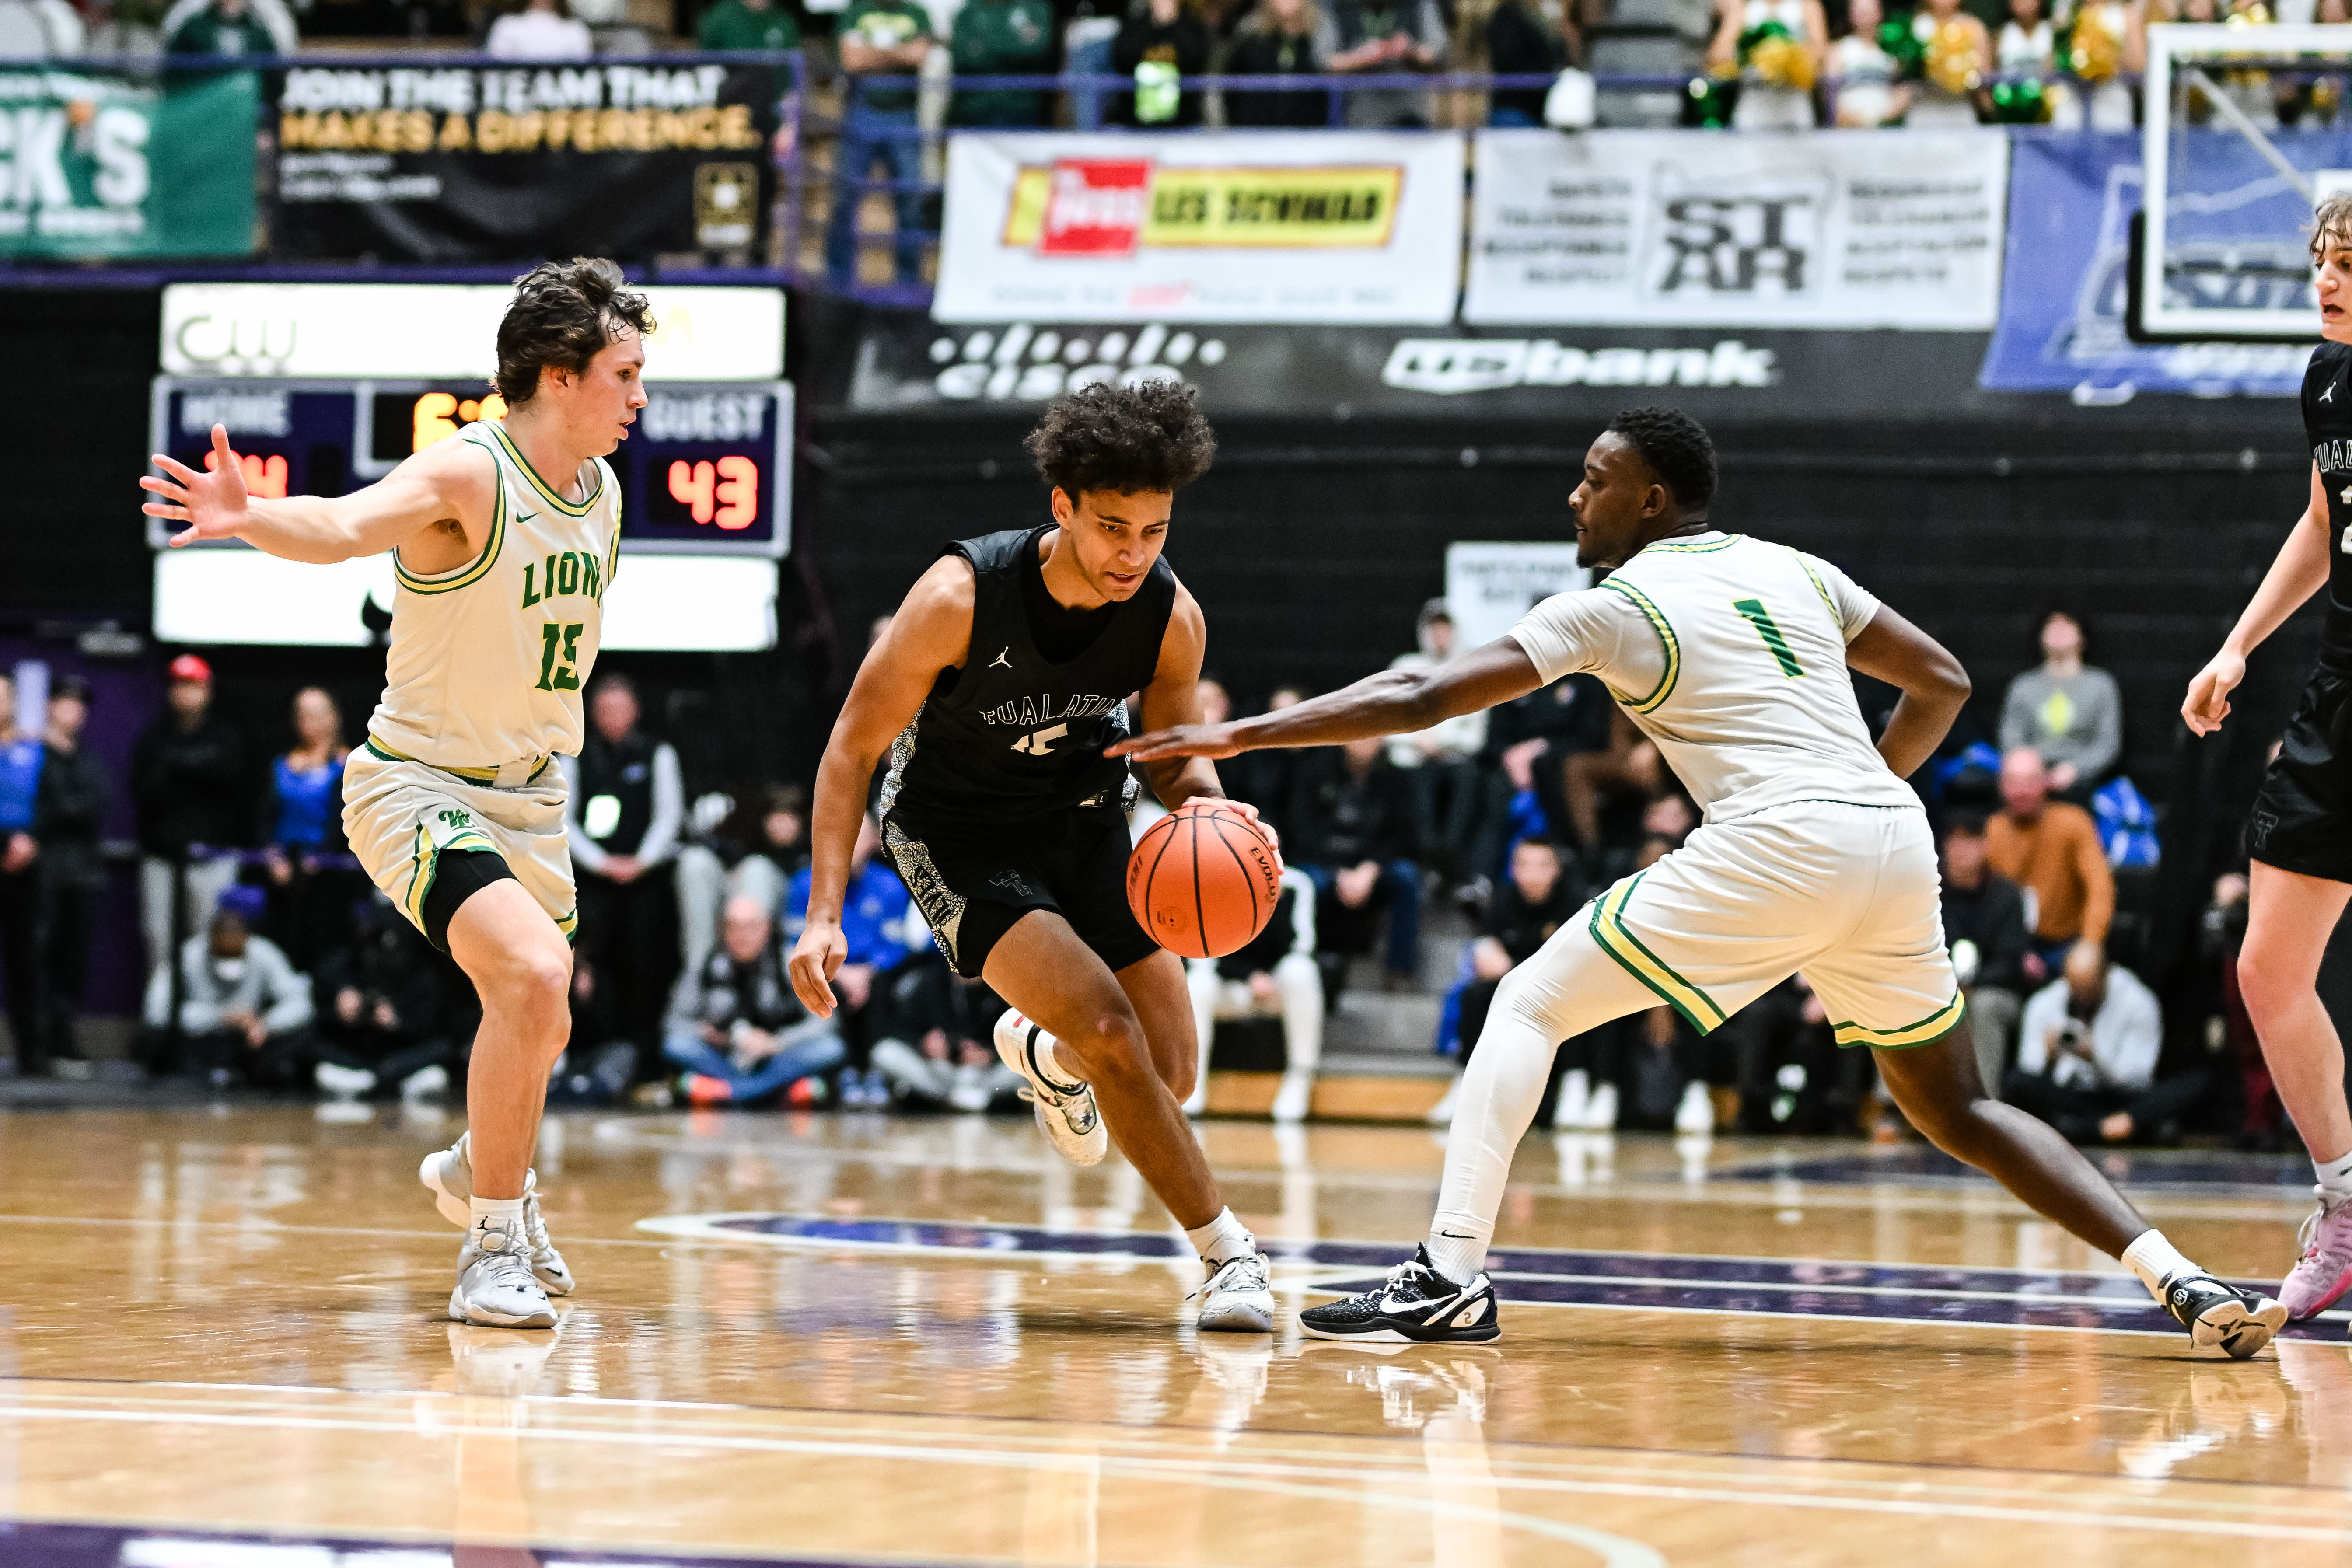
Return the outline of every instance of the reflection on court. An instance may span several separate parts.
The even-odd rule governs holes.
[[[1379,1347],[1301,1341],[1287,1310],[1399,1260],[1426,1224],[1443,1146],[1420,1130],[1208,1122],[1201,1133],[1238,1213],[1271,1243],[1286,1321],[1275,1336],[1197,1335],[1182,1305],[1200,1272],[1130,1170],[1062,1165],[1022,1121],[685,1117],[558,1120],[538,1158],[550,1220],[582,1280],[554,1333],[468,1329],[440,1319],[457,1238],[412,1184],[416,1158],[450,1133],[440,1117],[322,1122],[305,1109],[17,1114],[0,1132],[0,1563],[512,1567],[574,1562],[1246,1564],[1831,1563],[2192,1559],[2252,1544],[2269,1563],[2339,1563],[2352,1548],[2352,1372],[2340,1320],[2312,1326],[2251,1364],[2192,1362],[2124,1274],[2000,1195],[1911,1152],[1839,1145],[1533,1138],[1520,1150],[1499,1240],[1507,1337],[1493,1347]],[[2305,1200],[2281,1162],[2137,1156],[2122,1179],[2185,1249],[2241,1278],[2276,1277]]]

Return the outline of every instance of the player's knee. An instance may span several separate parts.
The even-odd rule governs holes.
[[[1084,1037],[1072,1042],[1086,1063],[1089,1076],[1139,1076],[1151,1071],[1149,1046],[1139,1024],[1130,1012],[1106,1010],[1092,1022]]]
[[[2300,995],[2312,990],[2315,979],[2292,973],[2292,968],[2249,944],[2238,957],[2236,980],[2248,1012],[2259,1029],[2291,1008]]]
[[[569,950],[551,949],[512,954],[485,989],[484,1004],[507,1015],[515,1026],[535,1033],[562,1034],[568,1031],[571,965]]]
[[[1197,1066],[1193,1061],[1184,1061],[1167,1068],[1161,1072],[1162,1082],[1173,1098],[1181,1103],[1190,1099],[1197,1084],[1198,1079]]]

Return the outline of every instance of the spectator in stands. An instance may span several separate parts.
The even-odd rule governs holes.
[[[1564,6],[1555,25],[1534,0],[1500,0],[1485,19],[1477,56],[1483,58],[1485,68],[1496,75],[1553,75],[1571,62],[1578,53],[1574,6]],[[1497,88],[1490,93],[1487,124],[1498,128],[1536,128],[1543,125],[1546,88]],[[1470,13],[1465,6],[1460,15],[1466,18]]]
[[[486,52],[498,58],[524,61],[562,61],[589,59],[593,54],[593,37],[586,25],[572,16],[567,0],[527,0],[522,9],[499,17],[490,27],[485,46]]]
[[[1944,834],[1941,910],[1945,933],[1964,993],[1981,1080],[1988,1093],[1996,1095],[2005,1075],[2010,1044],[2031,984],[2024,966],[2032,951],[2022,896],[2017,886],[1991,868],[1985,821],[1972,814],[1956,815]]]
[[[1740,1100],[1736,1129],[1744,1134],[1849,1135],[1857,1130],[1861,1109],[1873,1079],[1872,1065],[1864,1052],[1838,1047],[1824,1003],[1801,974],[1780,984],[1726,1022],[1717,1036],[1729,1047]]]
[[[1409,786],[1420,858],[1448,880],[1460,881],[1484,868],[1470,865],[1471,849],[1486,783],[1477,763],[1487,732],[1484,711],[1448,718],[1427,731],[1391,738],[1386,744],[1390,762],[1404,772]],[[1419,617],[1416,651],[1397,656],[1389,668],[1402,670],[1428,669],[1449,661],[1457,650],[1454,625],[1442,597],[1424,604]]]
[[[807,793],[795,784],[769,784],[739,804],[722,794],[704,797],[688,816],[704,831],[678,851],[677,879],[686,970],[696,971],[717,942],[717,927],[723,900],[735,896],[751,896],[772,912],[780,910],[789,878],[806,861]],[[723,812],[715,823],[705,823],[703,815],[714,805]]]
[[[107,879],[100,833],[113,788],[101,764],[81,743],[89,709],[89,686],[79,677],[58,679],[50,690],[43,762],[35,805],[33,836],[37,850],[47,1015],[44,1037],[17,1043],[18,1071],[28,1076],[43,1070],[42,1060],[83,1060],[76,1028],[86,992],[89,955]]]
[[[1481,765],[1487,780],[1468,885],[1457,896],[1471,903],[1483,896],[1480,879],[1501,876],[1509,842],[1527,834],[1575,835],[1580,854],[1596,862],[1601,848],[1603,811],[1622,800],[1647,798],[1661,776],[1654,750],[1628,722],[1613,717],[1613,704],[1597,678],[1578,675],[1489,710]],[[1617,728],[1621,723],[1627,741],[1620,746]]]
[[[1150,129],[1189,128],[1202,123],[1202,96],[1198,90],[1180,90],[1177,79],[1206,73],[1215,40],[1206,22],[1186,0],[1143,0],[1128,11],[1111,49],[1112,69],[1135,82],[1134,93],[1115,95],[1108,106],[1110,122]]]
[[[708,51],[761,50],[765,51],[788,50],[801,47],[801,32],[795,17],[773,0],[719,0],[702,14],[695,30],[698,47]]]
[[[2047,772],[2038,752],[2022,747],[2003,756],[1999,784],[2005,806],[1988,824],[1987,845],[1990,868],[2029,893],[2035,946],[2022,965],[2027,978],[2038,984],[2055,973],[2072,944],[2104,945],[2116,906],[2115,883],[2090,814],[2082,807],[2050,799]]]
[[[243,12],[259,24],[268,35],[268,47],[262,52],[294,54],[299,46],[299,29],[287,0],[244,0]],[[213,7],[214,0],[173,0],[168,10],[163,13],[153,36],[159,39],[170,39],[187,23]],[[101,23],[93,44],[94,53],[119,47],[131,47],[134,53],[145,30],[132,21]],[[117,11],[134,10],[152,15],[147,8],[153,0],[117,0]],[[111,43],[101,36],[114,35]]]
[[[589,697],[590,727],[578,757],[561,759],[569,786],[567,826],[579,886],[578,946],[606,988],[617,1030],[638,1047],[641,1074],[658,1059],[662,1016],[678,963],[674,858],[683,821],[683,784],[676,751],[639,731],[640,705],[633,684],[618,671],[597,676]]]
[[[167,17],[165,36],[166,53],[204,56],[271,55],[278,52],[278,42],[264,21],[252,11],[246,0],[209,0],[199,9],[175,21]]]
[[[447,1090],[448,1067],[457,1056],[444,1024],[441,972],[423,935],[380,891],[372,890],[352,919],[352,940],[320,959],[313,986],[319,1039],[314,1080],[320,1089],[335,1098],[359,1098],[395,1089],[404,1100],[428,1098]]]
[[[1344,957],[1369,952],[1380,914],[1389,916],[1385,971],[1392,986],[1409,984],[1417,972],[1421,877],[1413,855],[1411,803],[1402,776],[1386,758],[1383,741],[1375,738],[1310,750],[1302,756],[1285,817],[1286,858],[1307,873],[1318,889],[1318,924],[1323,953],[1342,961],[1332,979],[1344,978]]]
[[[278,947],[253,931],[267,904],[259,888],[239,885],[222,892],[207,931],[189,938],[180,951],[181,999],[177,1023],[184,1042],[184,1068],[218,1089],[242,1081],[256,1088],[288,1089],[309,1084],[317,1053],[310,1027],[314,1016],[310,983],[292,968]],[[151,1030],[163,1031],[173,1024],[171,973],[160,969],[148,985],[144,1018]]]
[[[184,653],[169,665],[165,713],[140,735],[131,756],[131,784],[141,846],[141,905],[150,973],[163,973],[173,947],[173,889],[183,886],[182,931],[203,930],[221,893],[237,878],[236,858],[205,852],[243,845],[251,809],[243,742],[234,730],[212,713],[213,678],[205,659]]]
[[[1390,76],[1443,68],[1447,47],[1443,16],[1437,0],[1335,0],[1333,16],[1338,31],[1339,50],[1329,58],[1328,68],[1333,73]],[[1378,89],[1351,91],[1347,96],[1346,124],[1359,128],[1422,128],[1428,124],[1428,107],[1423,93],[1409,89]]]
[[[839,1066],[845,1053],[835,1022],[811,1017],[796,998],[785,973],[771,908],[748,896],[730,899],[723,912],[721,942],[689,984],[680,986],[665,1031],[664,1054],[683,1074],[680,1089],[693,1104],[756,1102],[780,1092],[803,1104],[817,1098],[818,1076]]]
[[[1289,1123],[1303,1121],[1310,1107],[1314,1077],[1319,1062],[1325,1011],[1325,992],[1316,957],[1318,894],[1314,881],[1297,868],[1285,868],[1276,907],[1265,928],[1248,944],[1223,958],[1188,960],[1187,972],[1200,1051],[1195,1088],[1184,1109],[1198,1116],[1206,1107],[1208,1077],[1217,1021],[1272,1016],[1283,1020],[1286,1069],[1270,1112],[1275,1122]]]
[[[2038,84],[2054,71],[2055,35],[2040,0],[2008,0],[2009,15],[1994,39],[1996,70],[2002,78],[2028,79]]]
[[[46,1022],[38,841],[36,833],[45,750],[40,735],[16,723],[14,679],[0,673],[0,975],[5,975],[7,1016],[18,1072],[27,1076],[42,1067]]]
[[[270,933],[298,968],[309,969],[347,932],[338,930],[341,911],[362,890],[354,876],[335,879],[343,885],[321,884],[322,858],[345,849],[341,822],[343,769],[349,749],[342,744],[341,711],[324,689],[310,686],[297,693],[292,706],[296,745],[273,762],[259,812],[265,870],[272,891]],[[325,918],[331,908],[337,919]]]
[[[1000,1060],[992,1044],[994,1025],[1006,1005],[982,981],[959,977],[935,954],[917,954],[887,977],[877,1002],[871,1070],[886,1082],[887,1093],[904,1105],[980,1113],[1003,1103],[1014,1103],[1024,1080]]]
[[[1828,50],[1824,68],[1836,126],[1846,128],[1877,128],[1900,121],[1909,108],[1912,89],[1900,79],[1900,65],[1881,45],[1879,34],[1884,19],[1880,0],[1849,0],[1847,11],[1851,29]]]
[[[1053,9],[1046,0],[965,0],[952,25],[950,46],[954,71],[959,75],[1042,75],[1053,71],[1056,45]],[[1048,94],[1030,89],[993,89],[957,90],[950,107],[950,123],[957,126],[1009,129],[1042,127],[1049,123]]]
[[[1240,25],[1227,50],[1223,71],[1236,76],[1311,76],[1324,74],[1339,47],[1338,29],[1328,15],[1313,0],[1259,0]],[[1321,89],[1287,92],[1237,88],[1224,93],[1227,123],[1236,127],[1318,127],[1331,123],[1330,96]]]
[[[842,1103],[849,1107],[887,1105],[890,1095],[881,1075],[867,1065],[874,1042],[882,1037],[888,1008],[873,1009],[878,994],[887,1001],[888,983],[910,961],[919,962],[932,955],[929,931],[897,873],[877,853],[882,844],[878,827],[870,811],[862,820],[849,866],[841,921],[846,956],[834,980],[841,1030],[850,1059],[843,1073]],[[785,941],[796,942],[805,924],[812,877],[805,866],[791,879],[785,900]]]
[[[82,54],[87,40],[80,15],[64,0],[0,0],[0,58],[30,58],[68,57]]]
[[[1709,50],[1710,68],[1738,70],[1740,85],[1731,124],[1744,130],[1811,129],[1815,123],[1812,91],[1828,43],[1827,23],[1821,0],[1718,0],[1717,31]]]
[[[1556,840],[1545,836],[1519,839],[1511,851],[1509,873],[1488,906],[1479,931],[1466,953],[1470,974],[1458,989],[1458,1059],[1465,1067],[1474,1053],[1500,982],[1511,970],[1533,956],[1583,904],[1588,889]],[[1587,1086],[1580,1080],[1574,1091],[1581,1098]]]
[[[2046,1121],[2075,1143],[2173,1141],[2181,1121],[2207,1091],[2208,1075],[2200,1068],[2159,1080],[2157,1077],[2163,1035],[2160,1007],[2152,992],[2127,969],[2111,964],[2097,949],[2084,944],[2067,954],[2063,975],[2033,994],[2023,1012],[2017,1068],[2006,1078],[2005,1099]]]
[[[921,152],[914,85],[866,86],[858,79],[913,77],[935,44],[929,15],[917,0],[853,0],[835,33],[842,68],[851,80],[835,163],[825,250],[827,279],[838,289],[858,279],[860,254],[856,236],[865,184],[879,163],[893,188],[895,279],[900,284],[919,284],[922,275]]]
[[[1279,837],[1284,831],[1283,817],[1287,809],[1300,752],[1289,749],[1271,749],[1245,753],[1218,763],[1220,780],[1229,797],[1253,805]],[[1233,714],[1233,702],[1223,684],[1213,678],[1203,678],[1198,688],[1204,722],[1223,722]],[[1298,687],[1278,687],[1269,697],[1267,711],[1275,711],[1303,700],[1305,694]]]
[[[1990,98],[1985,84],[1994,68],[1990,34],[1982,19],[1962,8],[1962,0],[1926,0],[1911,17],[1912,34],[1923,51],[1924,74],[1913,86],[1911,106],[1905,123],[1911,128],[1945,128],[1977,124],[1982,118]]]
[[[2050,793],[2080,802],[2116,763],[2121,749],[2122,707],[2119,688],[2110,673],[2084,664],[2085,640],[2080,623],[2063,611],[2049,615],[2039,634],[2043,663],[2014,678],[2004,695],[1999,741],[2004,752],[2031,747],[2047,765]]]

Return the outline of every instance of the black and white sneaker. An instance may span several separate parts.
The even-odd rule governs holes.
[[[2165,1281],[2163,1306],[2189,1332],[2194,1348],[2203,1351],[2219,1349],[2233,1359],[2249,1359],[2267,1344],[2288,1321],[2284,1305],[2254,1290],[2231,1286],[2201,1272],[2178,1275]]]
[[[1483,1271],[1466,1284],[1457,1284],[1436,1272],[1424,1246],[1417,1249],[1414,1258],[1392,1269],[1382,1288],[1300,1312],[1300,1326],[1308,1336],[1328,1340],[1416,1343],[1489,1342],[1500,1336],[1496,1299],[1490,1279]]]

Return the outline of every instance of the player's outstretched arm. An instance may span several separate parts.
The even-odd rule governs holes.
[[[950,555],[936,562],[917,582],[882,637],[867,652],[829,738],[819,769],[811,815],[811,883],[806,921],[789,962],[790,978],[798,999],[817,1017],[829,1017],[835,1008],[831,984],[847,952],[840,924],[851,858],[866,804],[868,785],[882,754],[913,719],[942,670],[962,666],[969,658],[976,579],[964,559]]]
[[[2217,731],[2231,711],[2229,695],[2244,677],[2246,657],[2328,579],[2330,526],[2324,486],[2315,463],[2306,510],[2291,532],[2250,603],[2218,653],[2191,681],[2180,712],[2191,731],[2200,736]]]
[[[1257,749],[1321,745],[1421,731],[1444,720],[1516,700],[1545,684],[1532,662],[1513,637],[1506,636],[1461,658],[1428,669],[1381,671],[1348,687],[1278,711],[1223,724],[1184,724],[1147,733],[1112,746],[1111,752],[1148,763],[1181,756],[1222,758]]]
[[[187,525],[169,542],[174,547],[203,541],[240,539],[268,553],[306,563],[329,564],[395,548],[437,524],[453,532],[454,567],[478,552],[495,505],[495,461],[471,443],[440,442],[404,460],[382,480],[342,497],[255,498],[248,494],[224,426],[215,425],[212,435],[216,468],[202,472],[159,453],[151,459],[164,477],[143,476],[139,484],[153,497],[142,507],[145,514]],[[434,562],[416,562],[412,570],[441,570]]]
[[[1848,667],[1897,687],[1903,692],[1878,743],[1879,752],[1897,777],[1907,778],[1930,758],[1958,715],[1972,689],[1970,679],[1955,656],[1900,615],[1882,604],[1868,625],[1847,644]]]

